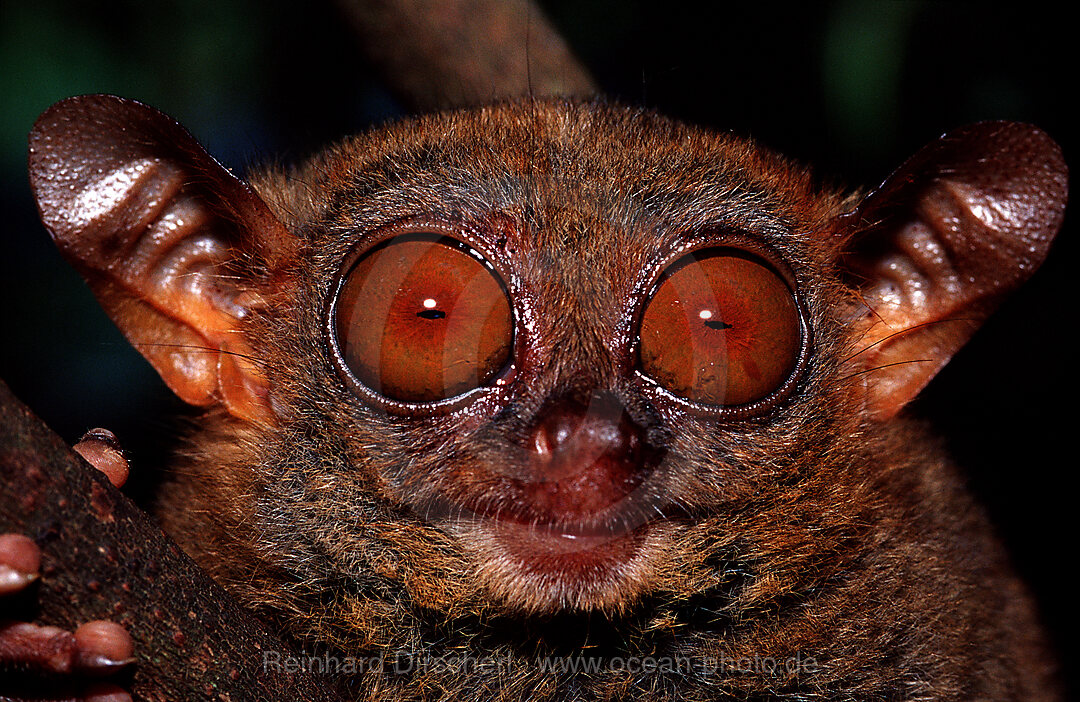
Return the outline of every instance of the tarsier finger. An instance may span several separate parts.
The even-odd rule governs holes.
[[[71,447],[96,468],[106,475],[112,484],[116,487],[122,487],[126,482],[130,468],[126,458],[115,435],[106,429],[96,428],[87,432]]]

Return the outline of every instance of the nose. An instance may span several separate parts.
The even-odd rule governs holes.
[[[651,451],[647,445],[645,428],[634,420],[620,401],[611,393],[597,392],[584,400],[571,397],[562,397],[548,403],[542,408],[528,433],[526,450],[529,458],[518,486],[532,516],[542,522],[582,522],[626,500],[652,471]]]

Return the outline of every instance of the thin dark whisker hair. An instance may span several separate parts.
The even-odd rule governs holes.
[[[870,344],[858,351],[842,360],[841,363],[846,363],[878,345],[895,337],[915,330],[937,324],[959,322],[963,321],[970,322],[976,321],[971,318],[953,318],[949,319],[935,320],[925,322],[896,331]]]
[[[913,359],[889,363],[861,370],[843,377],[839,379],[841,382],[864,374],[895,366],[918,363],[932,362],[934,359],[924,358],[926,359]]]
[[[269,366],[268,362],[250,355],[209,346],[204,346],[189,344],[175,344],[142,342],[144,343],[132,343],[137,348],[171,348],[203,351],[207,353],[222,353],[241,358],[263,367]]]
[[[526,9],[526,23],[524,43],[525,59],[526,63],[525,68],[526,72],[527,92],[531,102],[535,102],[535,94],[531,71],[531,46],[532,6],[530,3]]]

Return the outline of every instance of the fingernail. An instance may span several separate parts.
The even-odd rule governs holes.
[[[21,534],[1,534],[0,539],[0,594],[6,594],[23,589],[38,578],[40,566],[40,551],[33,540]]]
[[[133,643],[129,633],[121,626],[115,623],[106,621],[96,621],[83,624],[74,633],[78,645],[77,666],[84,671],[104,674],[111,673],[134,662],[133,651]]]
[[[76,443],[80,443],[89,440],[100,442],[119,453],[123,453],[122,448],[117,438],[113,432],[103,428],[94,428],[87,431]]]
[[[0,565],[0,595],[4,595],[17,592],[25,588],[38,579],[38,573],[26,573],[16,570],[4,565]]]

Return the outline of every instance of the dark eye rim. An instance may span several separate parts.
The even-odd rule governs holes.
[[[812,332],[808,319],[807,308],[792,270],[783,259],[765,247],[748,243],[740,237],[726,237],[677,250],[657,265],[635,312],[633,342],[630,354],[634,368],[634,376],[640,388],[655,401],[698,416],[717,419],[734,420],[758,417],[769,413],[791,396],[805,374],[812,352]],[[787,286],[795,303],[799,321],[800,349],[794,365],[786,380],[778,387],[761,399],[738,405],[714,405],[695,401],[681,396],[665,388],[643,370],[641,362],[641,328],[645,312],[659,287],[665,280],[689,262],[690,257],[712,251],[728,251],[740,257],[760,263],[775,273]]]
[[[401,416],[426,416],[448,414],[468,406],[493,393],[506,393],[515,376],[521,354],[522,338],[520,319],[515,303],[516,296],[502,261],[482,244],[479,228],[465,222],[423,217],[408,217],[377,228],[365,234],[343,259],[332,281],[323,316],[322,331],[335,373],[352,395],[367,406]],[[468,254],[487,267],[499,283],[506,295],[511,314],[511,352],[506,364],[488,383],[447,398],[431,402],[407,402],[388,397],[367,386],[355,377],[345,360],[336,333],[335,322],[341,291],[349,273],[363,257],[396,241],[428,238],[441,241]]]

